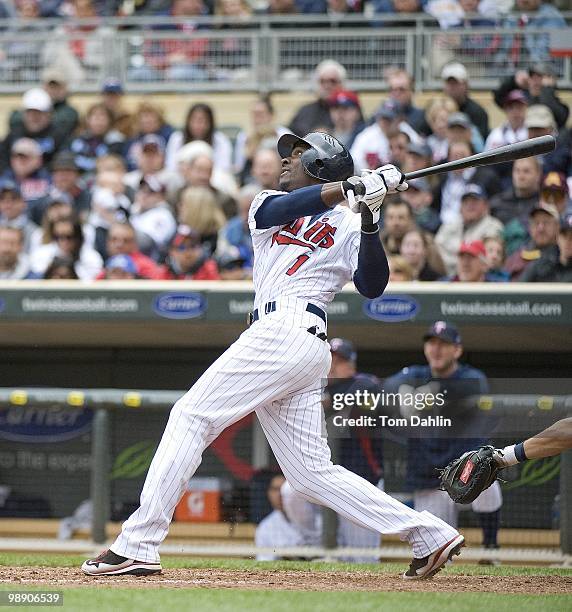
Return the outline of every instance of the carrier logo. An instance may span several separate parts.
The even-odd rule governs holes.
[[[367,301],[363,305],[364,313],[370,318],[386,322],[395,322],[406,321],[414,318],[418,313],[420,309],[419,302],[408,296],[383,296],[383,297]]]
[[[0,439],[26,443],[55,443],[72,439],[90,431],[91,427],[93,414],[92,410],[86,408],[46,407],[23,406],[19,405],[0,410]]]
[[[153,309],[156,314],[162,317],[172,319],[186,319],[198,317],[206,311],[207,302],[205,297],[197,293],[171,293],[161,295],[156,297],[153,303]]]

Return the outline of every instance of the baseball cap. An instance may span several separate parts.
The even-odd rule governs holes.
[[[114,77],[109,77],[104,80],[101,91],[103,93],[111,93],[120,94],[124,93],[123,85],[119,79]]]
[[[124,254],[118,254],[108,259],[104,267],[108,270],[115,269],[119,269],[132,274],[135,275],[137,274],[137,269],[133,260],[131,256]]]
[[[528,69],[529,75],[535,74],[542,75],[546,75],[555,76],[555,72],[553,67],[551,65],[544,62],[535,62],[530,65]]]
[[[564,216],[561,221],[560,224],[560,232],[562,233],[568,231],[572,231],[572,214],[567,214],[569,215]]]
[[[333,338],[330,342],[330,348],[331,352],[349,361],[356,361],[357,357],[357,353],[355,347],[352,342],[348,340],[340,338]]]
[[[43,112],[48,112],[52,110],[52,102],[50,96],[44,89],[38,88],[34,88],[25,92],[22,99],[22,108],[25,110],[35,110]]]
[[[376,120],[381,118],[389,120],[393,120],[398,117],[399,113],[396,103],[392,100],[388,99],[382,103],[375,113],[375,118]]]
[[[426,144],[422,142],[411,142],[408,146],[408,153],[419,156],[424,157],[432,157],[432,151],[430,147]]]
[[[515,102],[521,103],[527,105],[528,105],[528,99],[525,93],[520,89],[514,89],[509,92],[505,97],[503,101],[503,108]]]
[[[470,129],[472,125],[471,121],[465,113],[461,113],[457,112],[458,113],[453,113],[449,115],[447,123],[448,127],[459,126]]]
[[[468,74],[466,68],[462,63],[458,62],[453,62],[446,65],[443,69],[441,73],[441,78],[445,81],[449,79],[453,79],[459,81],[468,81]]]
[[[141,140],[141,146],[143,151],[150,148],[156,148],[161,152],[165,152],[165,142],[163,138],[155,134],[146,134]]]
[[[542,202],[540,202],[533,207],[529,213],[529,217],[533,217],[537,212],[543,212],[548,214],[556,220],[560,220],[560,215],[558,209],[553,204]]]
[[[546,105],[537,104],[529,107],[526,114],[525,123],[525,127],[530,128],[556,128],[554,117],[550,109]]]
[[[411,189],[423,192],[431,192],[432,190],[430,185],[426,178],[422,177],[421,178],[409,180],[408,183],[408,190],[412,190]]]
[[[55,158],[52,164],[52,171],[61,170],[79,170],[75,160],[75,155],[70,151],[61,151]]]
[[[68,80],[66,75],[64,71],[56,66],[52,66],[45,69],[42,73],[42,83],[48,83],[52,82],[61,84],[65,84]]]
[[[460,344],[462,341],[461,336],[456,326],[449,322],[443,321],[435,321],[430,327],[423,337],[423,340],[426,341],[432,338],[437,338],[453,344]]]
[[[487,195],[484,189],[480,185],[476,184],[467,184],[463,192],[461,198],[461,202],[465,198],[472,196],[483,199],[487,199]]]
[[[179,225],[176,233],[172,241],[171,246],[178,248],[188,243],[194,246],[200,245],[200,234],[187,225]]]
[[[14,193],[17,197],[21,197],[21,191],[17,183],[10,179],[5,179],[0,182],[0,194],[6,192],[10,192]]]
[[[569,190],[567,180],[564,174],[560,172],[552,171],[546,174],[543,178],[541,184],[541,191],[554,191],[563,193],[568,194]]]
[[[161,193],[165,191],[165,185],[157,177],[153,175],[142,177],[139,184],[140,187],[147,187],[151,192],[156,193]]]
[[[345,90],[341,89],[343,90],[338,90],[331,95],[328,100],[329,105],[333,107],[341,106],[344,107],[352,107],[359,108],[360,104],[358,96],[356,93],[349,90]]]
[[[32,157],[37,157],[42,155],[42,151],[40,146],[37,141],[30,138],[21,138],[16,140],[13,144],[11,148],[11,153],[19,154]]]
[[[480,240],[477,240],[469,242],[463,242],[460,247],[459,251],[459,255],[464,254],[469,254],[473,256],[473,257],[484,258],[486,257],[486,251],[484,243]]]

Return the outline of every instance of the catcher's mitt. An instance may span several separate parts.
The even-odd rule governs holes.
[[[467,452],[450,463],[447,467],[440,471],[440,489],[446,491],[454,502],[462,504],[468,504],[475,500],[482,492],[493,484],[500,469],[494,457],[494,446],[484,446],[476,450]]]

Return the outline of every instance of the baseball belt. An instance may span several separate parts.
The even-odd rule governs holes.
[[[326,325],[327,323],[327,319],[325,311],[312,303],[307,303],[305,310],[321,318]],[[263,305],[264,313],[268,314],[277,310],[277,306],[276,301],[269,301]],[[260,318],[259,308],[258,308],[248,314],[247,322],[249,326]],[[317,326],[311,326],[307,331],[313,335],[315,335],[322,340],[326,341],[327,337],[325,333],[317,333]]]

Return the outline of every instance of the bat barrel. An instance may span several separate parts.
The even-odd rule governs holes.
[[[517,159],[539,155],[552,151],[556,147],[556,142],[553,136],[548,135],[530,139],[500,147],[481,153],[457,160],[448,162],[412,172],[406,174],[406,180],[409,180],[456,170],[460,170],[469,167],[489,165],[512,161]]]

